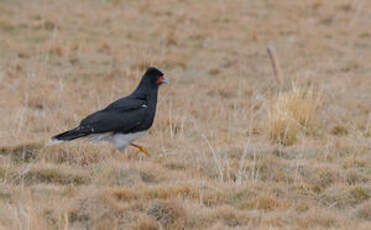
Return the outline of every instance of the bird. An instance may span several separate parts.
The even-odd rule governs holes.
[[[137,148],[138,152],[142,152],[149,156],[151,155],[144,147],[133,143],[136,140],[144,135],[151,127],[155,118],[159,85],[168,84],[168,79],[161,71],[154,67],[148,67],[136,89],[129,95],[119,99],[110,104],[103,109],[93,113],[82,119],[79,125],[72,129],[54,136],[50,140],[49,144],[55,144],[63,142],[70,141],[80,138],[86,138],[90,142],[106,141],[112,143],[119,152],[124,152],[129,145]]]

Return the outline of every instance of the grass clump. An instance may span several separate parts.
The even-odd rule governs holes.
[[[38,169],[32,170],[25,174],[22,181],[23,181],[27,184],[42,183],[50,183],[66,185],[67,184],[84,184],[88,182],[88,178],[81,175],[71,173],[67,173],[57,169],[50,168],[46,168],[44,169]]]
[[[315,123],[317,119],[317,114],[316,112],[320,104],[321,100],[320,94],[315,91],[313,87],[305,88],[292,84],[292,86],[287,92],[281,92],[276,96],[272,100],[268,106],[267,111],[267,119],[265,125],[265,129],[266,135],[271,142],[286,145],[291,145],[296,142],[299,134],[305,134],[312,133],[315,127]]]
[[[329,190],[323,192],[320,197],[321,197],[321,202],[329,206],[333,206],[341,208],[348,207],[352,207],[354,206],[362,203],[370,198],[371,198],[371,188],[364,186],[357,185],[355,186],[351,186],[347,187],[343,186],[338,186],[334,188],[330,188]]]
[[[10,156],[11,159],[16,162],[31,162],[31,161],[36,159],[40,150],[41,148],[42,150],[43,144],[41,143],[31,143],[27,144],[22,144],[14,146],[8,146],[0,147],[0,155],[6,156]]]
[[[369,221],[371,221],[371,200],[368,200],[368,201],[358,206],[355,210],[355,211],[354,215],[359,218]]]
[[[152,203],[149,207],[147,213],[148,215],[153,217],[154,219],[160,223],[164,230],[165,229],[182,229],[184,225],[186,213],[181,203],[175,200],[171,201],[160,201]]]
[[[64,185],[73,184],[77,185],[86,184],[90,182],[90,178],[86,174],[78,172],[72,172],[64,171],[67,169],[61,168],[45,167],[36,165],[29,170],[25,168],[21,167],[13,167],[8,169],[0,168],[0,180],[12,184],[19,185],[21,184],[30,185],[43,183],[48,184],[55,184]]]

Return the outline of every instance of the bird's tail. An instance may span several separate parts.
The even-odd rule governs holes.
[[[74,129],[61,133],[51,138],[49,145],[56,144],[66,141],[69,141],[82,137],[89,135],[86,133],[80,132],[78,128],[74,128]]]

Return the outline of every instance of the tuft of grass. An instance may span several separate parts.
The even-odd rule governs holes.
[[[271,195],[262,194],[260,195],[259,195],[255,198],[242,203],[240,207],[242,209],[255,209],[267,211],[271,211],[278,208],[286,208],[289,206],[288,202],[284,202]]]
[[[314,225],[316,227],[321,227],[324,229],[328,229],[333,228],[337,229],[339,227],[339,223],[335,216],[330,213],[314,211],[311,211],[303,215],[299,216],[298,216],[296,221],[299,227],[299,229],[313,229]]]
[[[343,187],[345,186],[338,186],[334,188],[330,188],[330,189],[323,192],[320,197],[321,198],[321,202],[329,206],[333,206],[341,208],[347,207],[351,207],[362,203],[363,202],[368,200],[371,196],[371,188],[370,188],[366,186],[354,185],[356,186]]]
[[[359,218],[369,221],[371,221],[371,200],[368,200],[368,201],[360,205],[355,210],[354,215]]]
[[[8,169],[0,168],[0,179],[10,184],[19,185],[30,185],[43,183],[44,184],[53,184],[66,185],[71,184],[78,185],[90,183],[90,179],[87,174],[76,171],[67,170],[64,168],[57,168],[49,166],[45,167],[41,165],[35,165],[33,166],[24,168],[22,167],[13,167]]]
[[[47,168],[43,169],[36,169],[28,172],[24,175],[20,181],[24,181],[24,183],[28,184],[47,183],[51,183],[64,185],[69,184],[85,184],[89,182],[89,180],[87,177],[80,175],[63,171],[61,170],[50,168]]]
[[[159,201],[161,202],[156,202],[150,205],[148,209],[148,215],[153,216],[156,221],[160,222],[163,229],[170,229],[168,230],[177,229],[181,229],[184,227],[185,219],[186,214],[184,209],[179,201]]]
[[[217,218],[218,219],[222,220],[223,224],[230,227],[236,227],[240,225],[243,220],[242,218],[237,215],[236,211],[231,208],[227,206],[222,206],[217,209],[215,215]]]
[[[14,146],[10,146],[0,147],[0,155],[9,156],[13,161],[18,162],[29,162],[36,159],[38,155],[38,153],[43,146],[43,143],[29,143],[27,144],[22,144]]]
[[[99,162],[113,155],[119,155],[117,153],[108,149],[105,151],[101,151],[97,150],[95,146],[86,144],[82,145],[79,145],[75,143],[67,143],[65,144],[53,145],[43,148],[39,153],[38,159],[45,162],[49,162],[59,164],[63,163],[81,165],[86,165]]]
[[[175,185],[173,186],[147,186],[139,189],[125,188],[112,189],[109,193],[114,197],[116,201],[127,202],[132,200],[145,199],[143,200],[156,199],[168,199],[178,197],[199,198],[199,191],[195,188],[189,185]]]
[[[307,88],[301,87],[293,83],[291,88],[287,91],[283,92],[282,91],[276,96],[272,100],[268,106],[267,111],[267,119],[265,123],[264,131],[269,140],[274,143],[279,143],[285,145],[291,145],[296,143],[299,134],[308,134],[313,132],[315,127],[315,123],[317,119],[317,114],[316,112],[321,102],[321,95],[312,87]]]
[[[136,225],[134,229],[137,230],[157,230],[161,229],[158,223],[154,220],[150,218],[143,218],[145,219],[140,219]]]

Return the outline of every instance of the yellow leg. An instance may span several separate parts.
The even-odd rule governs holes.
[[[130,145],[135,147],[139,150],[136,152],[142,152],[146,154],[148,156],[150,156],[150,154],[144,147],[137,145],[133,143],[130,144]]]

